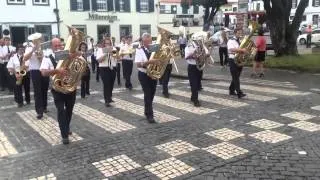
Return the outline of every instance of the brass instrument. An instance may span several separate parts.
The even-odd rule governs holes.
[[[66,70],[68,74],[63,76],[59,74],[54,75],[52,79],[53,80],[53,84],[52,85],[53,89],[59,92],[66,94],[70,93],[76,90],[78,84],[83,74],[86,70],[87,66],[87,62],[86,61],[83,57],[79,56],[77,57],[72,59],[68,57],[59,61],[56,67],[56,69],[58,69],[62,68]],[[69,36],[66,42],[66,45],[64,49],[65,51],[69,51],[69,53],[73,53],[77,52],[77,50],[80,44],[84,39],[85,35],[84,33],[74,28],[68,26],[69,30]]]
[[[201,71],[202,70],[205,68],[206,63],[208,63],[209,57],[211,61],[212,61],[209,50],[206,44],[207,38],[207,32],[197,32],[199,33],[195,33],[192,37],[191,43],[196,49],[194,53],[195,53],[197,69]]]
[[[32,42],[35,48],[36,47],[38,48],[35,51],[35,55],[36,55],[38,60],[41,61],[42,61],[43,57],[44,57],[43,50],[41,47],[43,46],[41,46],[42,38],[42,34],[40,33],[36,33],[32,34],[28,36],[28,40],[32,41]]]
[[[162,76],[166,68],[167,64],[168,64],[173,53],[172,52],[173,50],[171,44],[169,34],[170,36],[169,32],[159,27],[158,28],[159,34],[158,34],[156,42],[159,46],[159,50],[155,52],[152,52],[150,59],[158,59],[160,63],[156,64],[149,64],[147,67],[147,74],[150,78],[155,79],[160,79]]]
[[[17,78],[16,83],[16,85],[21,85],[22,83],[23,78],[27,73],[27,67],[24,65],[22,65],[22,61],[23,63],[22,59],[23,57],[22,55],[19,59],[20,63],[20,68],[17,70],[16,71],[17,76],[19,76],[19,78]]]
[[[130,47],[127,51],[124,51],[122,48],[120,51],[119,56],[132,55],[135,53],[135,49],[131,46]]]
[[[251,38],[256,30],[258,26],[258,23],[254,22],[251,22],[250,25],[252,28],[250,34],[250,35],[245,36],[243,40],[242,40],[240,45],[239,48],[244,48],[248,50],[248,53],[236,53],[235,56],[235,62],[238,66],[242,66],[248,61],[252,61],[255,57],[257,53],[257,49],[255,44],[254,41],[251,40]]]

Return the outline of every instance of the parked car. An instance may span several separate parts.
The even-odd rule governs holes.
[[[316,29],[312,31],[311,42],[312,43],[320,43],[320,29]],[[297,39],[297,42],[300,42],[298,43],[302,45],[306,44],[307,40],[307,34],[301,34],[303,35],[299,35]]]
[[[305,24],[301,24],[299,28],[299,35],[307,33],[306,32],[306,30],[308,26],[308,24],[304,23]],[[318,28],[317,25],[311,25],[312,30],[316,30]]]

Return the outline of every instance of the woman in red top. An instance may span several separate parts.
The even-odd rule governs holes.
[[[256,76],[263,77],[264,75],[263,62],[265,61],[266,49],[266,38],[265,40],[263,29],[260,29],[258,34],[260,35],[256,38],[256,42],[257,52],[258,50],[255,61],[253,64],[253,74],[250,76],[254,77],[258,77]]]

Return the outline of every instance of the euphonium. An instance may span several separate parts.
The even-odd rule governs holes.
[[[28,36],[28,40],[32,41],[33,45],[38,48],[36,49],[35,53],[36,55],[38,60],[41,61],[42,61],[43,57],[44,57],[43,53],[43,49],[41,47],[42,38],[42,34],[40,33],[36,33],[32,34]]]
[[[255,57],[257,53],[257,49],[254,42],[251,39],[251,38],[256,30],[258,26],[259,25],[255,22],[251,22],[250,25],[252,27],[251,32],[249,36],[245,36],[243,40],[242,40],[240,45],[239,48],[244,48],[248,50],[248,53],[242,54],[244,53],[236,53],[235,56],[235,63],[239,66],[243,66],[246,62],[247,61],[252,61]]]
[[[210,53],[205,43],[205,41],[207,37],[207,33],[205,32],[198,32],[192,36],[191,44],[196,48],[195,53],[197,69],[199,70],[203,70],[210,57]]]
[[[18,79],[17,77],[16,84],[17,85],[21,85],[22,83],[23,78],[26,74],[27,72],[23,66],[21,69],[20,67],[20,70],[15,73],[20,76],[19,77]]]
[[[161,28],[158,28],[159,32],[156,42],[159,46],[159,50],[156,52],[152,52],[150,59],[158,59],[160,63],[156,64],[149,64],[147,67],[147,74],[150,78],[155,79],[160,79],[162,76],[165,70],[167,65],[170,60],[172,52],[170,39],[169,34],[169,32]]]
[[[53,79],[53,89],[57,91],[65,94],[70,93],[76,90],[78,84],[83,74],[86,70],[87,65],[86,61],[83,57],[79,56],[78,57],[71,59],[69,57],[65,59],[59,60],[56,69],[62,68],[68,71],[66,76],[62,76],[59,74],[54,75],[52,79]],[[85,36],[84,33],[74,28],[72,28],[68,26],[69,30],[69,36],[67,40],[66,45],[64,49],[69,51],[69,53],[74,53],[76,52],[78,47],[82,41],[83,41]]]

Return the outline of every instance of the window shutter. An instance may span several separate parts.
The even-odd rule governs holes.
[[[149,0],[149,12],[154,12],[154,8],[155,4],[154,6],[154,0]]]
[[[312,0],[312,6],[315,6],[315,0]]]
[[[195,5],[194,7],[193,5],[193,13],[195,14],[199,14],[199,6]]]
[[[96,0],[92,0],[92,10],[95,11],[97,10],[97,4]]]
[[[136,11],[139,12],[140,12],[140,8],[141,10],[140,5],[140,0],[136,0]]]
[[[90,9],[90,0],[83,0],[83,7],[84,11],[89,11]]]
[[[130,6],[131,8],[130,4],[130,0],[126,0],[124,1],[125,3],[124,7],[125,9],[124,8],[125,12],[131,12],[131,9]]]
[[[119,1],[115,1],[115,11],[120,11],[120,1],[118,0]]]
[[[113,0],[107,0],[107,5],[108,11],[113,11],[114,10],[113,7]]]
[[[77,0],[70,0],[70,8],[72,11],[76,11],[77,9]]]
[[[172,5],[171,8],[171,14],[176,14],[177,12],[177,6],[176,5]]]

